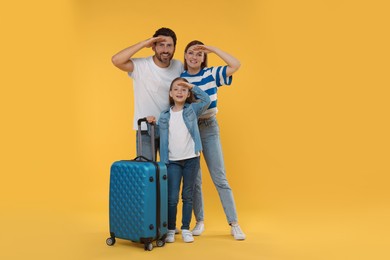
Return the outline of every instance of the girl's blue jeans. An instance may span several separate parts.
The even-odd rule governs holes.
[[[170,161],[167,166],[168,174],[168,229],[173,231],[176,227],[177,207],[178,203],[181,183],[183,183],[182,192],[181,196],[183,205],[182,206],[182,224],[181,229],[185,229],[189,230],[192,215],[193,203],[193,189],[196,177],[200,168],[200,161],[198,156],[193,158],[177,161]]]

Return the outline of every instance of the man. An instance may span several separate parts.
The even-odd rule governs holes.
[[[173,79],[179,76],[183,70],[183,64],[179,61],[173,59],[177,40],[175,32],[168,28],[160,28],[155,33],[152,38],[142,41],[122,50],[112,57],[112,61],[115,66],[124,71],[133,79],[134,99],[134,111],[133,126],[134,130],[138,129],[137,124],[138,119],[153,115],[158,120],[160,113],[169,107],[169,88]],[[142,154],[140,152],[140,147],[138,147],[138,130],[137,132],[137,155],[141,155],[147,158],[152,159],[151,139],[147,132],[147,126],[142,124],[141,129],[142,141]],[[133,58],[134,55],[142,49],[151,47],[155,55],[144,58]],[[155,139],[156,153],[159,148],[159,141]]]

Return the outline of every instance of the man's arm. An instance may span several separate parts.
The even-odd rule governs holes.
[[[131,59],[135,53],[136,53],[142,49],[151,47],[157,42],[164,41],[164,38],[160,37],[155,37],[142,41],[122,50],[116,54],[112,57],[112,63],[118,68],[126,72],[132,72],[134,69],[134,65]]]

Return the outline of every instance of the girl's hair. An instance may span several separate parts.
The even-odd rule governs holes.
[[[186,103],[192,103],[196,101],[195,97],[192,91],[189,91],[189,95],[186,100]],[[187,79],[179,77],[176,77],[172,82],[169,90],[171,91],[175,82],[178,81],[183,81],[189,83]],[[169,100],[170,106],[173,106],[175,104],[173,99],[169,94]]]
[[[186,49],[185,47],[184,54],[185,54],[190,47],[194,45],[204,45],[203,42],[196,40],[194,40],[187,44]],[[208,54],[204,53],[204,60],[201,65],[201,70],[206,67],[207,67],[207,55]],[[184,58],[184,70],[188,70],[188,68],[186,60]]]

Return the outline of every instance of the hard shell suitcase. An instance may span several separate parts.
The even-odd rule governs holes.
[[[107,245],[113,246],[118,238],[124,239],[144,244],[144,249],[149,251],[153,249],[152,241],[156,241],[158,247],[164,246],[167,232],[167,221],[168,215],[167,206],[168,202],[167,193],[167,172],[166,165],[161,162],[156,162],[154,157],[150,160],[142,156],[138,156],[133,160],[123,160],[114,162],[111,167],[110,174],[109,205],[109,214],[110,236],[106,241]],[[147,121],[145,118],[138,120],[138,129],[140,130],[141,122]],[[151,137],[154,141],[154,126],[152,125]],[[152,149],[154,150],[154,143],[152,140]],[[139,134],[139,142],[142,142]],[[140,148],[142,143],[139,143]]]

